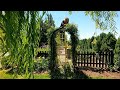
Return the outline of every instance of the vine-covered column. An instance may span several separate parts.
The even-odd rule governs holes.
[[[61,30],[59,27],[58,29],[57,29],[51,33],[50,44],[51,51],[50,52],[50,60],[49,67],[50,71],[51,79],[58,79],[62,78],[62,76],[59,69],[58,61],[57,56],[56,45],[56,41],[55,40],[57,32]],[[77,59],[76,56],[77,52],[76,54],[76,49],[78,41],[78,37],[77,32],[78,30],[75,25],[72,25],[68,24],[68,26],[67,24],[65,28],[62,29],[67,32],[71,35],[71,40],[72,44],[71,42],[72,48],[71,47],[72,53],[72,60],[74,72],[75,72],[75,68],[76,60]]]

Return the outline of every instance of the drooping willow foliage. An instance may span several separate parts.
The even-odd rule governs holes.
[[[72,62],[74,67],[75,65],[75,63],[77,59],[76,58],[76,52],[77,54],[76,49],[78,42],[78,37],[77,32],[78,30],[75,25],[72,25],[68,24],[65,28],[61,29],[59,29],[59,28],[55,30],[51,33],[50,44],[51,51],[50,52],[50,61],[49,65],[50,73],[52,79],[58,79],[62,78],[61,75],[58,63],[57,54],[57,50],[56,52],[57,48],[57,46],[56,48],[57,44],[55,40],[57,32],[61,31],[62,30],[67,32],[71,35],[70,39],[71,37],[71,41],[72,49],[71,47],[72,53]],[[74,69],[75,71],[75,68]]]
[[[5,12],[4,16],[1,11],[0,14],[0,24],[1,28],[5,34],[4,40],[6,44],[5,44],[4,48],[6,48],[6,51],[4,51],[9,53],[9,64],[13,69],[15,75],[17,74],[21,74],[25,73],[25,74],[29,79],[32,75],[33,77],[34,64],[34,60],[36,52],[36,48],[38,47],[38,43],[40,35],[40,19],[39,12],[37,11],[5,11]]]
[[[116,24],[115,17],[118,17],[118,15],[116,11],[85,11],[85,15],[89,15],[94,22],[95,20],[96,28],[98,28],[102,30],[111,30],[114,34],[118,33],[116,31],[117,27],[116,29]]]
[[[84,11],[84,12],[86,16],[90,16],[90,17],[95,23],[97,29],[104,30],[111,30],[111,32],[114,32],[112,33],[117,34],[116,29],[117,31],[116,22],[115,18],[119,16],[118,15],[116,11]],[[72,14],[73,11],[69,11],[69,14]]]

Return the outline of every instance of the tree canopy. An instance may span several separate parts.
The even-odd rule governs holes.
[[[115,45],[117,40],[115,37],[115,35],[109,32],[108,34],[104,33],[102,33],[98,36],[94,37],[95,36],[90,37],[92,38],[79,40],[80,50],[83,51],[87,51],[92,52],[90,51],[97,52],[110,51],[110,49],[114,50],[115,49]]]

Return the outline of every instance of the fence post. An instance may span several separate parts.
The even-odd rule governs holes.
[[[111,52],[111,58],[110,65],[114,66],[114,54],[113,50],[109,51]]]
[[[84,50],[84,65],[85,67],[85,63],[86,59],[85,60],[86,56],[86,52]]]
[[[87,68],[88,66],[89,54],[87,50],[87,52]]]
[[[105,64],[104,59],[104,52],[101,53],[103,54],[102,61],[102,67],[103,69]]]
[[[81,56],[80,60],[81,62],[81,66],[83,66],[83,52],[81,50]]]
[[[93,59],[93,66],[94,68],[95,58],[95,53],[93,51],[93,56],[91,53],[91,56]],[[90,65],[91,67],[91,63],[90,61]],[[91,62],[91,57],[90,59]]]
[[[78,53],[78,57],[77,55],[78,59],[78,68],[80,65],[80,50]]]
[[[108,64],[108,60],[107,56],[108,52],[106,50],[105,55],[105,67],[106,69]]]

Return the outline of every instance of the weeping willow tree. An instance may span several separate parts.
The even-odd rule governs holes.
[[[17,74],[21,74],[22,76],[23,72],[28,78],[33,77],[34,63],[34,61],[36,53],[36,49],[38,46],[38,45],[40,34],[39,29],[40,31],[40,21],[44,15],[45,13],[44,11],[41,17],[40,16],[38,11],[4,11],[4,15],[3,12],[0,12],[0,27],[3,31],[5,34],[5,35],[4,39],[3,39],[5,43],[4,48],[5,48],[4,53],[9,53],[9,57],[7,58],[10,66],[12,67],[15,77]]]

